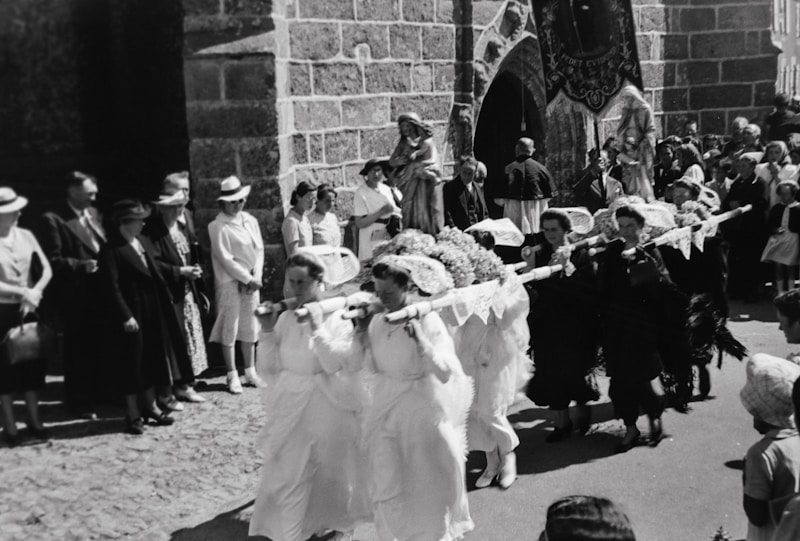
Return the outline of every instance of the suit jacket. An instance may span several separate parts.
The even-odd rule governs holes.
[[[88,260],[98,260],[99,254],[89,243],[85,242],[79,232],[80,224],[74,210],[64,201],[59,206],[43,215],[36,230],[36,235],[53,270],[53,277],[44,294],[59,310],[72,309],[75,304],[75,299],[80,299],[84,303],[96,296],[97,282],[95,274],[90,274],[79,268],[82,262]],[[92,222],[98,233],[98,242],[101,247],[105,244],[105,235],[96,209],[90,207],[89,212]]]
[[[621,182],[607,173],[604,180],[604,190],[605,194],[602,193],[599,183],[601,174],[597,174],[589,168],[579,173],[576,181],[572,186],[578,203],[586,208],[593,214],[600,209],[605,208],[619,197],[624,196],[624,188]]]
[[[469,194],[466,186],[458,175],[457,177],[443,185],[443,195],[445,214],[445,224],[451,227],[456,227],[462,231],[478,222],[470,222],[468,210],[468,198]],[[488,211],[482,191],[473,181],[473,194],[475,197],[475,209],[477,221],[481,221],[488,216]]]

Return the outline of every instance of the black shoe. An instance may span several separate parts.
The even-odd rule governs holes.
[[[651,421],[651,431],[649,440],[648,445],[651,447],[657,447],[661,441],[666,437],[663,431],[663,426],[660,418]]]
[[[21,443],[21,437],[18,432],[13,434],[9,433],[10,432],[3,430],[3,439],[9,447],[15,447]]]
[[[48,430],[43,426],[38,428],[30,424],[27,424],[28,430],[36,439],[43,440],[49,440],[52,436],[49,430]]]
[[[626,443],[624,439],[618,443],[616,447],[614,452],[617,454],[625,453],[627,452],[637,445],[639,441],[640,435],[638,435],[630,441]]]
[[[573,426],[571,422],[565,428],[556,427],[553,432],[546,437],[545,441],[549,443],[553,443],[558,442],[571,437]]]
[[[152,411],[145,411],[142,416],[145,420],[149,419],[153,421],[156,426],[169,426],[173,424],[175,420],[171,417],[165,412],[162,412],[158,414]]]
[[[708,366],[704,365],[698,367],[699,385],[700,398],[704,400],[707,399],[710,393],[711,387],[710,375],[709,371]]]
[[[132,420],[126,417],[126,425],[125,432],[129,434],[136,435],[142,435],[144,432],[144,420],[142,417],[138,417]]]

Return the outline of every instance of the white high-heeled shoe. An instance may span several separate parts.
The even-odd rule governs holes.
[[[502,458],[502,465],[499,477],[499,484],[502,489],[508,489],[516,479],[517,475],[516,462],[516,456],[514,452],[510,452]]]
[[[476,481],[475,486],[477,489],[489,487],[497,476],[500,469],[500,464],[499,457],[496,450],[486,453],[487,463],[486,469]]]

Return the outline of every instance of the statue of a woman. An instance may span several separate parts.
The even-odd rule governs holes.
[[[422,121],[417,114],[412,112],[399,115],[398,120],[400,139],[389,161],[390,166],[396,169],[392,175],[395,185],[402,191],[402,216],[404,229],[414,228],[435,235],[443,226],[443,208],[440,185],[441,181],[441,173],[438,163],[438,153],[432,139],[432,127]]]
[[[656,130],[650,105],[644,99],[638,89],[631,85],[627,85],[621,92],[619,96],[622,101],[622,112],[617,131],[617,142],[621,152],[617,159],[623,164],[623,176],[622,180],[625,185],[625,190],[628,195],[637,195],[649,202],[654,199],[653,183],[654,174],[653,165],[655,153],[655,134]]]

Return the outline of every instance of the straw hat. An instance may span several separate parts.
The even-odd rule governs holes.
[[[220,188],[220,196],[216,199],[219,201],[236,201],[245,198],[249,195],[251,188],[250,186],[243,185],[239,179],[235,176],[226,177],[221,183]]]
[[[17,195],[13,189],[8,187],[0,187],[0,213],[10,213],[15,212],[25,207],[28,203],[27,198]]]
[[[161,206],[176,206],[185,205],[188,201],[188,196],[181,190],[166,190],[159,194],[157,199],[152,203]]]
[[[746,367],[747,381],[740,393],[740,398],[745,409],[752,415],[773,426],[784,428],[795,428],[794,407],[792,399],[792,390],[794,383],[800,376],[800,366],[784,359],[765,354],[756,354],[748,360]]]

